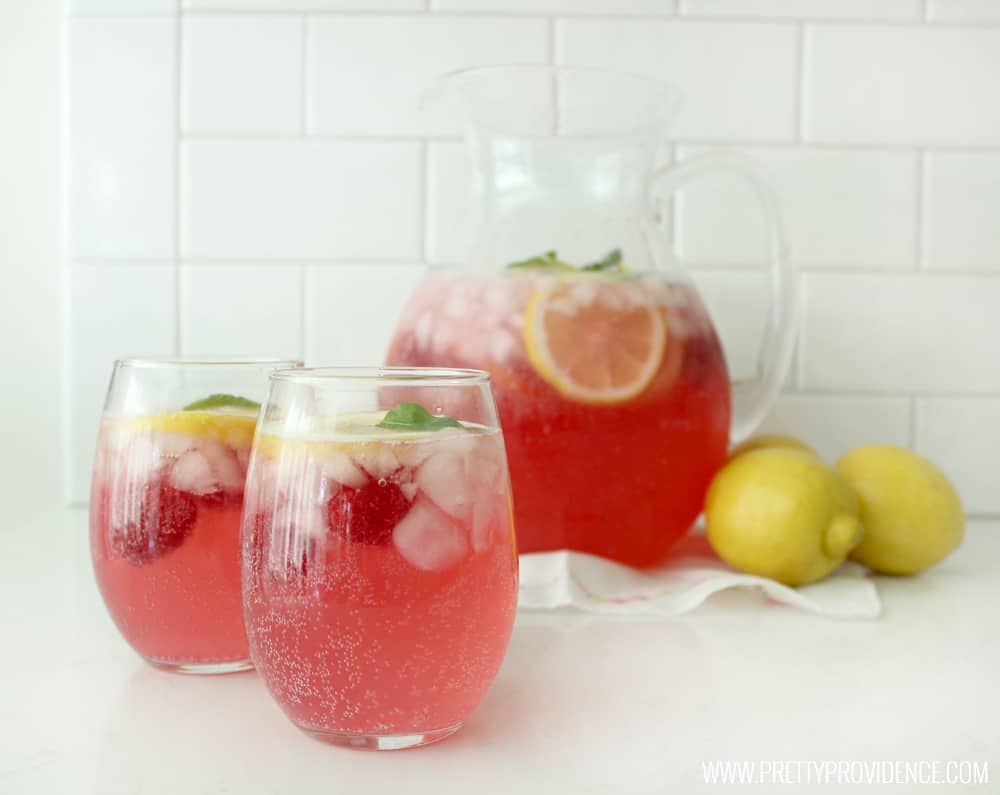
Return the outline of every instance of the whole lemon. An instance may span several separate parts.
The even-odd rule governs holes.
[[[866,532],[862,543],[852,551],[851,557],[877,571],[900,575],[917,573],[939,562],[960,545],[964,535],[964,510],[955,489],[941,470],[928,460],[904,448],[886,445],[869,445],[850,451],[837,462],[836,468],[851,485],[858,496],[860,517]]]
[[[814,450],[807,444],[801,440],[788,435],[778,434],[761,434],[749,438],[732,449],[730,453],[730,458],[734,458],[745,453],[760,449],[779,448],[785,448],[796,449],[815,454]]]
[[[731,460],[714,478],[707,496],[705,509],[708,539],[715,551],[728,563],[741,571],[772,578],[788,585],[801,585],[819,580],[841,564],[861,539],[863,532],[854,495],[841,477],[812,453],[796,449],[776,447],[752,451]]]

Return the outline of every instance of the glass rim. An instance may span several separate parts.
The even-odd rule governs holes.
[[[360,385],[441,386],[481,386],[491,383],[488,371],[465,368],[390,366],[368,367],[346,366],[327,367],[311,367],[280,369],[271,373],[268,379],[274,382],[294,383],[315,385],[328,384]]]
[[[290,369],[302,366],[302,359],[295,358],[260,356],[225,355],[166,355],[162,356],[128,356],[115,359],[115,367],[148,368],[189,367],[227,367],[272,365],[282,369]]]

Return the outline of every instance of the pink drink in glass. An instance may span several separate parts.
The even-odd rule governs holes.
[[[337,430],[326,438],[294,438],[263,434],[259,436],[248,480],[244,533],[244,605],[252,658],[278,703],[296,725],[329,742],[373,748],[391,748],[425,744],[452,734],[479,702],[498,672],[511,632],[517,597],[517,563],[506,461],[500,431],[470,426],[417,434],[377,429],[370,414],[338,419]]]
[[[239,554],[239,533],[246,469],[257,413],[177,412],[147,417],[105,418],[101,425],[92,484],[90,527],[92,558],[98,585],[112,618],[126,640],[143,658],[157,666],[183,671],[222,672],[250,668],[247,643],[242,620]]]

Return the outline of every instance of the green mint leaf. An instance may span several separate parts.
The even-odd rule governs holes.
[[[447,427],[464,427],[461,423],[454,419],[445,415],[435,416],[420,404],[407,402],[398,404],[394,409],[389,411],[381,421],[377,423],[377,427],[396,430],[419,431],[435,431]]]
[[[558,262],[556,252],[557,251],[551,250],[527,259],[511,263],[506,266],[508,269],[531,268],[547,267],[554,265]]]
[[[582,271],[598,271],[621,270],[622,252],[620,248],[616,248],[611,251],[603,258],[595,262],[580,267]]]
[[[183,407],[183,411],[204,410],[222,408],[235,408],[259,410],[261,405],[257,402],[244,397],[222,393],[215,393],[199,400],[193,402]]]

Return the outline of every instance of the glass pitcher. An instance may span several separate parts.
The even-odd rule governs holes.
[[[475,171],[481,223],[463,269],[430,271],[404,308],[387,354],[387,364],[476,368],[489,370],[508,448],[520,552],[573,548],[640,567],[658,562],[699,516],[711,477],[726,460],[728,444],[746,437],[767,413],[787,369],[793,347],[795,278],[785,263],[779,219],[772,192],[748,159],[732,154],[707,154],[667,167],[656,167],[656,153],[679,102],[676,90],[658,80],[592,69],[527,66],[475,68],[449,74],[440,84],[462,113]],[[697,176],[725,171],[748,181],[759,201],[768,235],[772,301],[754,375],[732,384],[717,334],[695,288],[675,262],[664,222],[670,194]]]

